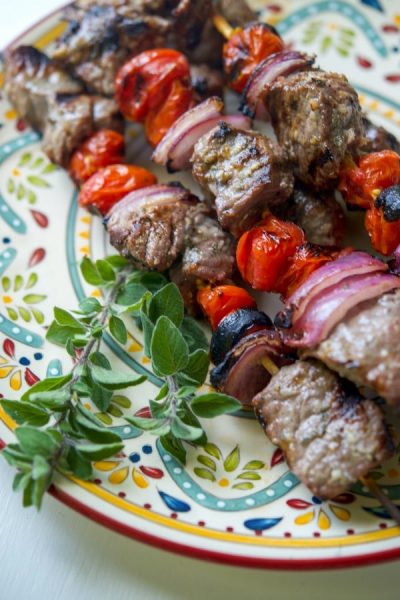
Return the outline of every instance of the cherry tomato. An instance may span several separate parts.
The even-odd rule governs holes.
[[[93,134],[82,143],[72,155],[69,167],[69,172],[72,178],[77,184],[81,184],[88,179],[97,171],[101,168],[112,164],[123,163],[124,159],[124,151],[125,147],[124,138],[121,134],[111,130],[106,129],[97,131]]]
[[[297,248],[294,255],[289,260],[287,270],[279,278],[274,291],[280,293],[285,297],[289,297],[312,273],[320,267],[338,257],[338,251],[309,243],[305,243]]]
[[[116,80],[116,99],[123,115],[129,120],[143,122],[148,114],[162,105],[170,93],[173,82],[178,79],[188,86],[190,85],[190,66],[184,55],[173,49],[162,48],[145,51],[134,57],[119,69]]]
[[[79,204],[83,207],[98,211],[103,215],[107,214],[113,205],[123,198],[127,194],[137,189],[155,184],[157,181],[156,177],[146,169],[137,166],[120,164],[110,165],[98,171],[83,184],[79,196]]]
[[[283,47],[283,43],[280,37],[271,27],[264,23],[259,23],[255,24],[251,24],[242,29],[237,29],[225,44],[223,49],[224,69],[230,81],[230,87],[240,93],[243,91],[251,74],[261,61],[273,54],[282,51]]]
[[[383,208],[378,208],[373,204],[370,209],[366,212],[365,219],[365,226],[370,237],[373,248],[382,254],[388,256],[392,254],[400,243],[400,220],[390,221],[385,220]]]
[[[297,226],[289,222],[285,222],[270,215],[257,226],[242,235],[239,241],[236,254],[237,264],[243,279],[251,285],[254,289],[268,291],[275,291],[280,277],[287,270],[289,259],[296,253],[296,248],[305,242],[304,232]]]
[[[145,120],[145,130],[147,139],[151,145],[156,146],[161,140],[175,121],[190,108],[193,102],[193,92],[191,88],[186,85],[180,80],[174,80],[169,94],[162,106],[149,112]]]
[[[384,150],[379,152],[371,153],[362,157],[358,162],[358,165],[350,159],[346,160],[341,171],[338,189],[342,192],[343,196],[347,203],[367,209],[383,189],[400,183],[400,156],[395,152],[391,150]]]
[[[240,287],[232,285],[222,285],[214,288],[208,287],[201,289],[197,292],[197,300],[203,311],[209,320],[211,326],[214,330],[223,318],[232,312],[240,308],[256,308],[256,302],[246,290]]]

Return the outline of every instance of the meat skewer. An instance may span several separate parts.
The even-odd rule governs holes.
[[[268,437],[284,451],[290,468],[315,495],[322,498],[332,498],[344,491],[359,479],[369,486],[368,471],[393,454],[393,444],[385,424],[381,409],[372,401],[364,399],[352,384],[341,379],[318,361],[290,358],[276,333],[268,322],[262,324],[254,308],[245,308],[249,300],[236,288],[237,302],[230,305],[231,311],[223,299],[223,291],[218,295],[216,287],[213,298],[220,299],[221,307],[207,297],[203,298],[203,309],[215,326],[211,345],[213,361],[219,363],[211,374],[211,382],[223,391],[234,395],[249,406],[253,406],[257,416]],[[400,523],[400,511],[372,485],[371,490],[385,506],[396,521]],[[221,334],[226,336],[229,331],[228,341],[230,349],[223,360],[223,354],[217,357],[216,347],[225,344]],[[252,317],[243,328],[245,312]],[[221,386],[221,373],[224,369],[226,373]],[[254,328],[249,327],[252,319]],[[256,325],[259,331],[253,332]]]
[[[388,265],[362,252],[345,251],[321,255],[319,249],[306,244],[301,231],[294,225],[269,217],[259,226],[244,234],[239,241],[237,249],[238,266],[244,280],[257,289],[280,292],[285,300],[285,308],[275,321],[282,331],[287,345],[300,349],[302,356],[312,356],[318,358],[330,367],[356,384],[371,388],[395,408],[399,406],[400,375],[399,360],[400,323],[399,319],[400,289],[400,278],[389,272]]]

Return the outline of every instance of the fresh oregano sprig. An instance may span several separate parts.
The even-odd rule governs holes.
[[[127,340],[127,330],[123,318],[130,314],[143,330],[145,354],[151,359],[154,373],[164,381],[158,395],[149,401],[152,418],[147,419],[133,416],[125,417],[128,422],[159,437],[164,448],[184,463],[186,457],[185,442],[203,445],[208,440],[198,417],[212,417],[239,409],[240,404],[231,397],[216,392],[197,395],[197,390],[206,380],[209,364],[207,339],[196,321],[184,315],[184,304],[178,288],[167,281],[163,275],[133,270],[128,261],[119,256],[112,256],[94,262],[84,257],[80,271],[87,282],[102,289],[104,298],[102,302],[93,297],[84,298],[75,312],[54,307],[54,317],[46,336],[49,341],[64,347],[74,361],[71,371],[65,375],[42,380],[26,391],[20,400],[4,399],[0,401],[3,408],[19,425],[15,431],[17,442],[9,445],[2,451],[4,458],[17,469],[13,485],[14,490],[23,491],[23,505],[40,507],[44,493],[51,484],[57,471],[84,479],[92,479],[92,462],[113,456],[122,450],[123,442],[117,434],[103,425],[83,404],[90,399],[100,411],[107,411],[115,392],[143,382],[145,377],[115,371],[101,349],[103,335],[106,330],[120,343],[125,344]]]

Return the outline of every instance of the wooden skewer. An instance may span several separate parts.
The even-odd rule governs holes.
[[[363,485],[368,488],[375,498],[380,501],[382,505],[387,511],[395,522],[400,526],[400,511],[399,507],[392,502],[392,500],[387,497],[381,489],[372,478],[367,476],[363,477],[360,477],[360,480]]]
[[[385,494],[372,478],[365,476],[360,478],[360,482],[369,489],[372,494],[382,505],[387,511],[395,522],[400,526],[400,508],[389,498]],[[279,372],[278,366],[267,356],[266,356],[261,359],[262,366],[273,376]]]
[[[216,29],[228,40],[230,39],[234,31],[234,29],[227,21],[224,17],[218,14],[216,14],[213,18],[213,23]]]

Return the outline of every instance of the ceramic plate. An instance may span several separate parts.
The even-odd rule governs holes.
[[[107,337],[108,353],[117,366],[148,374],[148,381],[129,396],[116,397],[108,412],[98,416],[125,439],[125,454],[95,464],[95,480],[90,483],[59,477],[52,493],[76,510],[117,531],[170,550],[202,558],[243,565],[288,568],[311,568],[349,566],[400,557],[400,531],[374,498],[361,485],[327,503],[315,497],[290,473],[280,451],[267,441],[254,419],[228,415],[206,423],[210,445],[205,449],[190,449],[185,469],[160,447],[154,438],[123,423],[122,414],[146,414],[148,399],[154,394],[158,381],[148,370],[148,361],[143,357],[141,334],[129,323],[129,341],[123,348]],[[100,221],[77,208],[76,191],[66,173],[50,164],[41,151],[39,136],[27,128],[3,98],[0,105],[0,386],[3,396],[19,398],[24,389],[46,375],[58,375],[69,368],[66,354],[43,340],[55,305],[73,308],[84,294],[99,295],[81,280],[78,265],[82,256],[102,257],[107,251],[107,243]],[[309,52],[317,52],[322,67],[345,73],[359,91],[362,105],[375,121],[400,135],[400,105],[398,101],[400,81],[400,4],[381,0],[355,1],[289,2],[258,6],[261,18],[277,26],[286,41]],[[60,35],[65,26],[56,12],[17,40],[45,49]],[[372,474],[393,500],[400,500],[399,447],[396,457]],[[5,443],[12,441],[14,423],[0,412],[0,434]],[[132,141],[135,162],[146,163],[149,154],[140,137]]]

